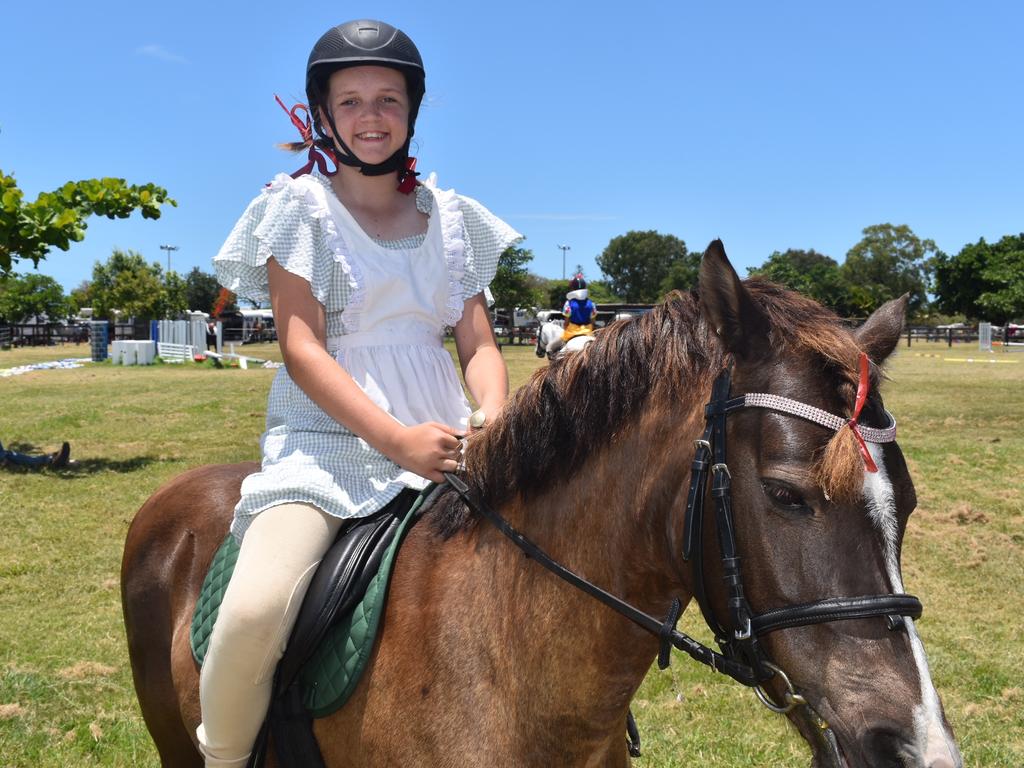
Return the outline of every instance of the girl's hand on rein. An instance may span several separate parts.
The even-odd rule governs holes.
[[[462,445],[456,430],[446,425],[436,422],[428,422],[421,424],[402,428],[398,442],[393,451],[389,452],[389,457],[402,467],[434,482],[444,482],[443,472],[454,472],[458,469],[461,458]]]

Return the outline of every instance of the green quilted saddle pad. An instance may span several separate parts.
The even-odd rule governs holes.
[[[202,586],[193,616],[190,634],[191,649],[196,662],[201,666],[205,658],[213,628],[223,598],[238,558],[240,548],[233,536],[229,534],[215,554]]]
[[[300,673],[304,704],[313,717],[324,717],[342,706],[355,690],[372,652],[378,628],[385,608],[387,591],[396,554],[422,503],[434,486],[430,486],[419,496],[397,528],[392,542],[382,558],[378,572],[369,582],[365,594],[350,613],[338,619]],[[190,639],[193,656],[200,666],[203,662],[220,605],[238,558],[239,546],[232,535],[228,535],[215,555],[202,586],[193,617]]]

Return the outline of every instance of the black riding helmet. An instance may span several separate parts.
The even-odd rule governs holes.
[[[320,106],[337,143],[345,152],[336,158],[339,163],[359,168],[364,175],[375,176],[404,170],[418,112],[425,90],[425,72],[421,57],[414,43],[405,33],[386,23],[372,20],[357,20],[344,23],[327,31],[315,44],[308,59],[306,75],[306,94],[315,129],[329,146],[330,142],[320,123]],[[410,102],[408,132],[405,144],[384,162],[376,164],[364,164],[341,139],[326,103],[329,77],[332,73],[342,68],[367,65],[384,66],[399,70],[405,77]]]

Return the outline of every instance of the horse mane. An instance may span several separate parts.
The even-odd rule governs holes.
[[[581,351],[565,355],[537,371],[512,396],[497,419],[470,440],[466,450],[466,481],[476,496],[494,508],[516,496],[528,500],[546,492],[555,481],[552,466],[573,467],[604,449],[612,436],[627,427],[643,408],[665,402],[678,412],[693,407],[693,400],[706,398],[712,379],[727,361],[727,355],[701,313],[698,293],[674,291],[648,313],[605,326]],[[834,313],[810,299],[757,277],[743,283],[770,321],[770,345],[776,352],[803,350],[820,357],[823,371],[831,372],[844,400],[853,403],[857,379],[856,364],[858,351],[851,334]],[[467,526],[473,517],[453,493],[439,501],[434,518],[435,529],[446,538]],[[852,468],[829,469],[825,476],[833,490],[851,485]],[[847,476],[837,483],[828,473],[836,472]]]

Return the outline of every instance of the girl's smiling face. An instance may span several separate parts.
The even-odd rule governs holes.
[[[408,135],[409,99],[404,75],[396,69],[378,66],[359,66],[341,69],[331,74],[329,81],[327,104],[340,137],[363,163],[372,164],[383,162],[404,145]],[[334,139],[328,121],[324,119],[321,123],[330,137]]]

